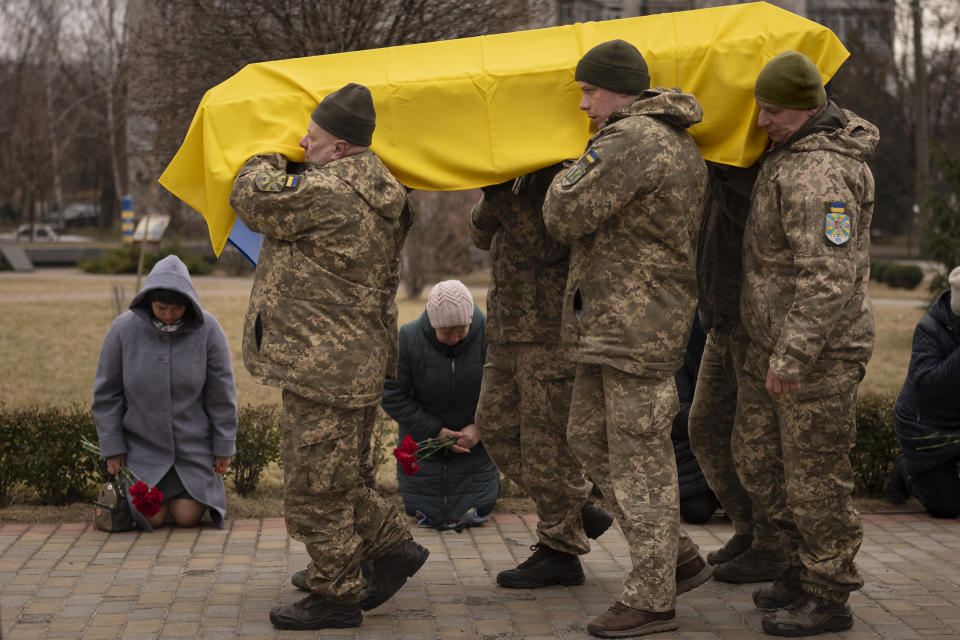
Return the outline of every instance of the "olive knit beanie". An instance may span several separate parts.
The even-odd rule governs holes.
[[[431,326],[435,329],[467,325],[471,324],[474,311],[474,302],[468,288],[461,282],[457,280],[441,281],[433,287],[428,295],[426,310]]]
[[[336,91],[327,95],[314,110],[310,117],[315,123],[335,137],[346,141],[354,145],[365,147],[370,146],[375,125],[376,115],[370,91],[367,87],[354,83],[350,83]]]
[[[805,109],[818,108],[826,103],[826,96],[820,72],[812,61],[802,53],[790,50],[786,50],[777,55],[764,66],[756,79],[754,93],[757,99],[790,109]]]
[[[575,72],[575,79],[615,92],[637,96],[650,87],[650,78],[647,65],[642,55],[636,47],[620,38],[596,45],[585,54],[578,63]]]

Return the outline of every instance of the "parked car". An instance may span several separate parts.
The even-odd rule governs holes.
[[[60,235],[50,224],[36,224],[32,235],[30,224],[22,224],[17,229],[15,233],[15,240],[21,242],[28,242],[32,241],[43,242],[55,242],[60,239]]]
[[[13,233],[0,234],[0,240],[13,240],[19,242],[49,242],[72,243],[87,243],[91,241],[90,238],[77,235],[61,233],[57,228],[52,225],[42,223],[34,224],[35,228],[35,234],[31,236],[31,226],[28,224],[21,224]]]

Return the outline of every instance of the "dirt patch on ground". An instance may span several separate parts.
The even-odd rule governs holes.
[[[43,524],[92,521],[93,513],[93,505],[88,503],[76,503],[60,507],[33,505],[13,505],[0,510],[0,523]],[[228,493],[228,517],[233,520],[283,517],[282,495],[276,491],[257,492],[247,498]],[[895,505],[884,499],[872,498],[859,498],[855,501],[861,513],[923,513],[924,509],[916,500],[912,499],[902,505]],[[519,497],[508,497],[498,500],[494,513],[535,513],[535,507],[532,499]],[[395,491],[386,491],[382,495],[402,509],[403,505],[399,494]]]

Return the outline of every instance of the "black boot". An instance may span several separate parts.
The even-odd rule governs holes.
[[[895,504],[904,504],[911,496],[911,488],[912,481],[907,468],[907,463],[905,455],[901,452],[895,459],[891,473],[884,492],[886,498],[891,502]]]
[[[291,584],[301,591],[309,592],[310,590],[308,585],[307,570],[301,570],[296,572],[291,578]]]
[[[746,551],[752,546],[754,536],[746,534],[736,534],[726,542],[724,546],[717,550],[709,552],[706,557],[709,564],[714,565],[718,565],[732,560]]]
[[[588,538],[593,539],[599,538],[612,524],[614,517],[604,509],[592,503],[587,503],[581,510],[581,515],[584,531]]]
[[[270,620],[274,627],[281,629],[301,629],[347,628],[359,626],[362,622],[362,614],[359,604],[345,604],[328,601],[316,594],[312,593],[294,604],[275,607],[269,613]]]
[[[369,610],[377,607],[384,603],[400,589],[410,576],[414,575],[425,562],[430,552],[410,538],[396,546],[379,558],[374,561],[373,574],[359,606],[364,610]]]
[[[752,547],[746,551],[728,562],[717,565],[714,569],[713,576],[715,580],[732,583],[752,583],[769,581],[778,579],[789,566],[789,562],[785,554],[778,549],[772,550],[763,550]]]
[[[790,566],[772,585],[758,589],[753,594],[753,601],[758,609],[765,612],[775,611],[787,607],[800,600],[805,594],[801,586],[799,577],[800,571],[799,567]]]
[[[828,632],[849,630],[853,625],[853,617],[849,605],[843,602],[835,602],[805,593],[803,598],[785,609],[766,614],[762,618],[762,626],[765,632],[775,636],[798,637],[810,636]]]
[[[515,568],[500,572],[497,577],[497,582],[500,586],[512,588],[536,588],[554,585],[582,585],[585,579],[579,559],[576,555],[557,551],[539,543],[530,547],[534,552],[529,558]]]

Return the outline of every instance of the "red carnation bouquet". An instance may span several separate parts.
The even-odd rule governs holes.
[[[439,451],[447,448],[456,443],[458,436],[449,436],[437,438],[429,438],[418,443],[409,434],[404,436],[399,447],[393,448],[393,454],[400,464],[402,472],[407,475],[413,475],[420,469],[419,462],[428,458]]]
[[[133,506],[142,514],[147,517],[151,517],[157,514],[160,510],[163,497],[162,493],[157,487],[149,488],[143,481],[139,481],[129,487],[128,492]]]
[[[160,510],[163,498],[162,492],[156,487],[150,488],[129,469],[125,466],[121,466],[117,475],[121,477],[123,484],[129,487],[128,493],[132,506],[140,513],[146,517],[151,517],[157,514]],[[98,446],[82,435],[81,442],[84,449],[100,458],[102,457]]]

